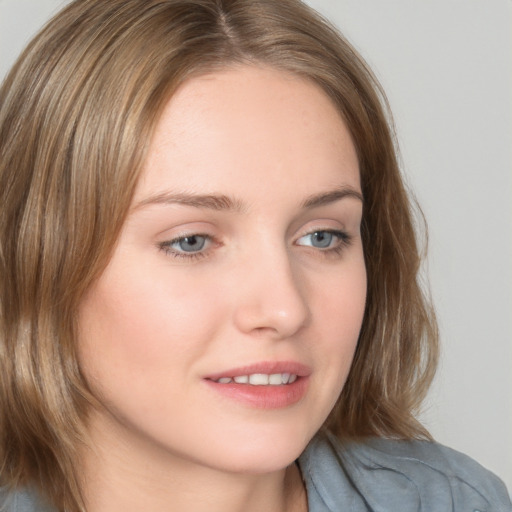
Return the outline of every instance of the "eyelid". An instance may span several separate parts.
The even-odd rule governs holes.
[[[313,235],[317,233],[327,233],[332,235],[338,238],[343,241],[343,240],[347,240],[351,238],[349,234],[345,231],[340,229],[330,228],[314,228],[316,229],[311,229],[297,237],[297,241],[305,237]]]

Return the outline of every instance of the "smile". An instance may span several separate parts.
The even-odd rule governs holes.
[[[267,361],[230,369],[203,377],[204,381],[214,393],[247,407],[262,409],[278,409],[291,406],[301,401],[305,396],[309,387],[312,370],[309,366],[293,361]]]
[[[298,375],[289,373],[275,373],[271,374],[257,373],[237,376],[233,377],[222,377],[214,381],[221,384],[228,384],[232,383],[243,384],[247,384],[255,386],[277,386],[291,384],[296,381]]]

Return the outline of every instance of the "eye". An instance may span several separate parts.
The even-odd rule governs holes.
[[[198,235],[194,235],[181,238],[171,242],[170,246],[175,250],[183,252],[187,252],[191,253],[201,251],[205,247],[207,240],[206,236]]]
[[[212,242],[211,237],[207,235],[195,234],[179,237],[159,244],[160,249],[166,253],[177,258],[192,258],[202,256],[204,256]]]
[[[333,230],[318,230],[303,236],[298,239],[296,243],[301,246],[307,246],[323,250],[337,249],[348,243],[350,239],[348,234],[341,231]]]

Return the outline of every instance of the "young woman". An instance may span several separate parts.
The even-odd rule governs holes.
[[[0,275],[1,289],[0,338],[0,473],[3,509],[11,511],[306,511],[511,510],[502,482],[467,457],[435,444],[414,416],[432,378],[438,353],[434,316],[416,281],[419,263],[411,207],[399,174],[382,91],[363,62],[346,41],[307,7],[294,0],[76,0],[55,17],[26,49],[0,90]]]

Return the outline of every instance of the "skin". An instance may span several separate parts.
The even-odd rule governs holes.
[[[89,511],[265,511],[306,510],[306,496],[295,461],[330,413],[348,374],[360,330],[366,295],[366,277],[360,233],[362,206],[357,156],[348,131],[330,99],[314,84],[284,72],[258,66],[240,66],[189,80],[178,90],[167,105],[158,124],[132,206],[109,265],[85,297],[80,309],[79,363],[102,406],[91,414],[89,428],[94,448],[84,452],[85,495]],[[310,369],[306,392],[296,404],[277,408],[259,408],[223,395],[205,381],[206,375],[262,361],[298,361]],[[170,202],[176,194],[228,196],[233,204],[214,207]],[[184,236],[206,235],[204,247],[192,256],[184,251]],[[320,248],[312,233],[321,232],[324,240],[328,230],[344,233],[332,236],[327,247]],[[321,204],[305,207],[304,202],[333,191]]]

